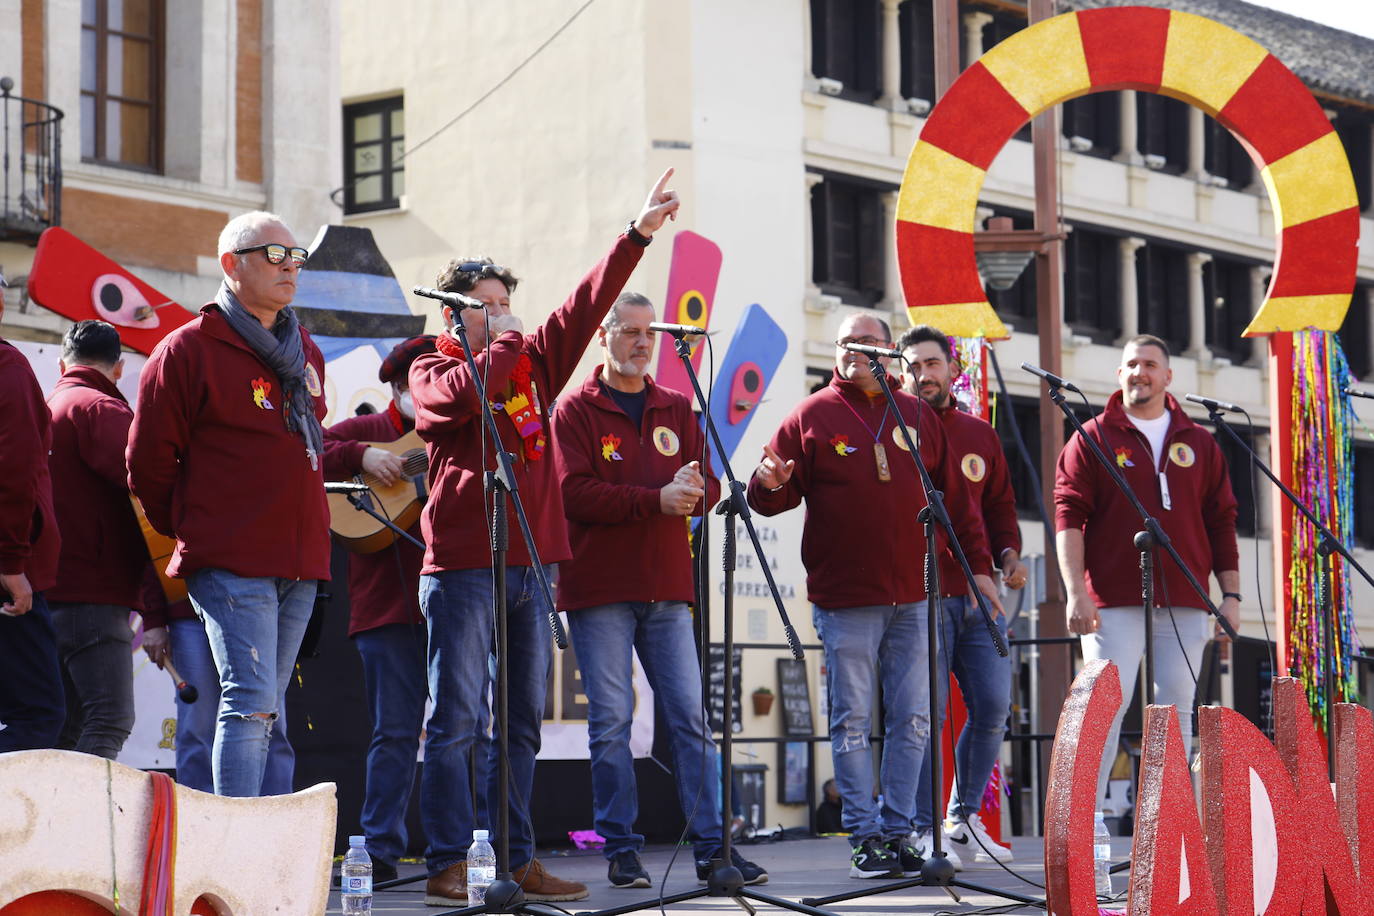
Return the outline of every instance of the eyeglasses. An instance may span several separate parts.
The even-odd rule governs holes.
[[[274,265],[281,264],[289,254],[296,268],[304,267],[309,255],[308,249],[300,247],[290,247],[275,243],[272,243],[233,250],[236,255],[242,255],[257,251],[263,251],[268,262]]]
[[[458,265],[456,269],[460,272],[469,273],[477,273],[479,278],[488,277],[498,277],[503,274],[507,273],[507,269],[501,266],[489,263],[476,261],[469,261]]]
[[[880,338],[873,336],[864,336],[856,338],[851,337],[839,339],[835,342],[836,346],[842,348],[848,344],[854,344],[866,346],[880,346],[885,347],[889,346],[889,342]]]

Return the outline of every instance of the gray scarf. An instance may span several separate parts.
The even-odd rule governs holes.
[[[302,437],[313,469],[319,469],[318,459],[323,450],[323,432],[314,410],[314,399],[307,387],[305,357],[299,323],[293,309],[288,306],[280,311],[271,331],[265,329],[260,321],[243,306],[226,284],[222,283],[214,299],[231,328],[238,333],[254,352],[277,376],[283,387],[283,417],[288,430]]]

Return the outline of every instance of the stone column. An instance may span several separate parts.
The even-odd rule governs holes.
[[[1118,145],[1119,150],[1114,159],[1121,162],[1138,165],[1143,161],[1138,149],[1137,99],[1135,90],[1125,90],[1120,93],[1119,131]]]
[[[1209,358],[1211,353],[1207,350],[1205,339],[1206,317],[1210,304],[1204,301],[1203,267],[1212,260],[1212,255],[1201,252],[1188,252],[1187,257],[1188,279],[1189,334],[1185,355],[1201,360]]]
[[[1258,312],[1266,293],[1266,275],[1271,269],[1267,266],[1256,265],[1250,268],[1251,294],[1251,311],[1252,315]],[[1267,366],[1269,349],[1267,336],[1251,338],[1251,356],[1247,362],[1262,369]]]
[[[1196,180],[1204,180],[1207,176],[1205,168],[1205,142],[1206,116],[1202,109],[1190,105],[1188,123],[1188,158],[1186,175]]]
[[[963,13],[962,20],[964,39],[965,57],[970,64],[978,59],[984,53],[983,36],[983,28],[994,20],[989,13],[979,11]]]
[[[896,244],[896,223],[897,203],[899,195],[897,191],[887,191],[882,194],[885,226],[884,235],[884,294],[881,306],[887,311],[894,312],[905,310],[905,301],[901,283]]]
[[[901,52],[899,17],[899,8],[902,0],[882,0],[881,46],[882,50],[882,65],[881,69],[882,91],[878,104],[890,110],[906,110],[906,104],[900,81],[901,71]]]
[[[823,181],[823,175],[811,172],[804,172],[805,209],[804,232],[804,295],[807,300],[813,300],[821,295],[819,288],[814,281],[814,246],[812,214],[812,199],[813,189]]]
[[[1137,237],[1126,237],[1119,240],[1119,276],[1121,307],[1121,343],[1139,334],[1139,302],[1136,263],[1136,252],[1145,245],[1145,240]]]

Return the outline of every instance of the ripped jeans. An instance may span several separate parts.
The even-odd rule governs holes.
[[[203,622],[221,686],[212,757],[214,792],[220,796],[260,796],[268,757],[269,742],[280,699],[284,696],[311,613],[318,584],[316,580],[241,577],[222,569],[198,569],[187,578],[190,601]]]
[[[828,610],[813,605],[813,622],[823,645],[830,708],[829,721],[836,784],[843,803],[842,824],[855,847],[868,838],[894,839],[908,835],[915,814],[918,774],[929,731],[929,687],[926,606],[925,602]],[[881,686],[884,743],[876,792],[870,735],[875,707],[874,685]]]

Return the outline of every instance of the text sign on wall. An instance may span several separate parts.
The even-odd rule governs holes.
[[[777,659],[779,689],[785,733],[788,737],[810,736],[814,734],[814,728],[806,662],[792,659]]]

